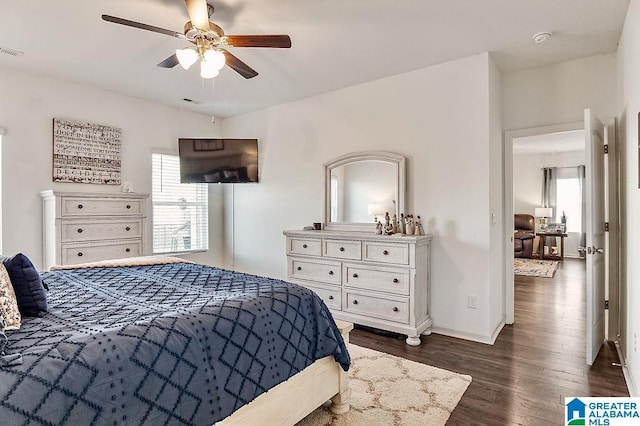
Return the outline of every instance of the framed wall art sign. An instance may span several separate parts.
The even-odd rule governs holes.
[[[117,185],[121,185],[121,129],[113,127],[91,123],[54,118],[53,123],[53,182],[68,182]]]

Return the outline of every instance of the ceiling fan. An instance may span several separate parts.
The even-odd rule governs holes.
[[[163,68],[172,68],[179,64],[184,68],[187,69],[200,58],[201,64],[201,77],[206,78],[214,78],[225,64],[247,79],[255,77],[259,74],[248,65],[229,52],[226,48],[234,47],[291,48],[291,41],[289,35],[226,35],[222,28],[209,20],[214,10],[213,6],[207,4],[205,0],[185,0],[187,10],[190,20],[185,24],[183,33],[125,19],[103,14],[102,19],[106,21],[167,35],[188,41],[194,45],[180,50],[156,65]]]

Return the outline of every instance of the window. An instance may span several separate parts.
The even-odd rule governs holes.
[[[179,160],[177,155],[172,155],[153,153],[152,160],[153,254],[160,254],[208,250],[208,193],[207,184],[180,184]]]
[[[335,176],[331,176],[331,185],[330,189],[331,191],[330,195],[331,201],[330,222],[337,222],[338,220],[337,216],[338,212],[338,178]]]
[[[575,171],[575,177],[565,176],[559,176],[556,182],[557,186],[556,199],[555,223],[560,223],[563,212],[567,218],[567,226],[566,231],[571,232],[580,233],[582,228],[582,207],[581,198],[582,198],[580,185],[577,175]],[[565,172],[570,171],[565,169]]]

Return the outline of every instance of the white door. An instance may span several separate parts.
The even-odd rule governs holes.
[[[587,108],[585,114],[586,190],[586,296],[587,300],[586,325],[586,363],[592,365],[605,338],[605,312],[604,308],[605,292],[605,262],[604,249],[605,245],[604,214],[604,136],[605,129],[603,123]]]

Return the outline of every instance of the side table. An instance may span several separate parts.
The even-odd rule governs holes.
[[[540,255],[540,259],[545,259],[558,260],[562,261],[564,258],[564,238],[569,235],[565,233],[536,233],[536,236],[540,237],[540,243],[539,247]],[[553,237],[560,238],[561,242],[560,243],[560,250],[559,255],[550,254],[544,254],[545,240],[546,237]]]

